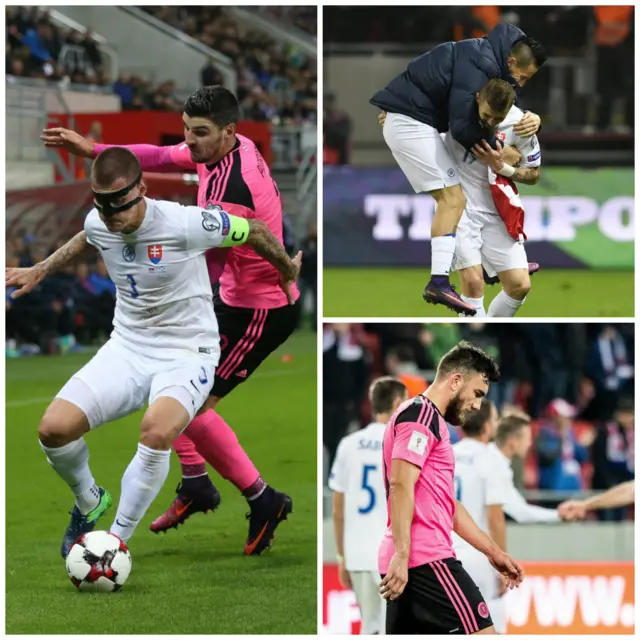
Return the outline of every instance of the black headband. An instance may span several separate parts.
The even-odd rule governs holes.
[[[103,192],[93,190],[94,200],[94,204],[96,208],[103,216],[108,217],[129,209],[136,205],[142,200],[142,195],[122,205],[114,206],[112,202],[125,196],[141,182],[143,175],[141,170],[136,179],[130,184],[117,191]]]

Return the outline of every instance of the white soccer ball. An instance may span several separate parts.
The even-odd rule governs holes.
[[[131,556],[125,543],[115,535],[105,531],[94,531],[81,536],[71,548],[66,560],[66,566],[69,577],[73,583],[81,592],[110,592],[118,590],[124,585],[130,573],[132,564]]]

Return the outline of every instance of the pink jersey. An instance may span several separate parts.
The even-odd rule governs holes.
[[[434,404],[425,395],[420,395],[402,404],[391,418],[386,428],[383,440],[383,458],[385,486],[387,490],[387,510],[390,514],[389,493],[392,459],[406,460],[421,469],[415,488],[415,506],[411,529],[411,544],[408,568],[456,556],[452,544],[453,521],[455,509],[454,492],[454,475],[455,459],[446,422]],[[386,574],[394,549],[391,522],[389,516],[386,531],[379,551],[378,562],[380,574]]]
[[[218,204],[233,215],[261,220],[266,223],[273,234],[283,242],[283,220],[281,199],[278,189],[262,156],[253,141],[239,134],[234,148],[218,162],[212,165],[194,163],[186,143],[165,147],[158,147],[150,145],[132,145],[126,146],[137,155],[144,171],[165,171],[178,169],[196,169],[199,178],[198,207],[210,208]],[[257,309],[269,309],[288,305],[287,297],[279,286],[280,278],[278,271],[247,246],[240,246],[229,249],[213,249],[205,253],[212,283],[220,279],[220,295],[224,302],[230,306]],[[295,284],[290,288],[295,299],[299,298],[299,292]],[[110,145],[96,145],[95,150],[99,153]]]

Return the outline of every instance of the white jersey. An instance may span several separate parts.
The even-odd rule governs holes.
[[[485,533],[489,534],[487,507],[491,505],[503,505],[506,497],[505,488],[505,482],[506,474],[503,466],[496,464],[486,444],[472,438],[465,438],[452,446],[455,457],[454,486],[456,498],[467,510],[473,520]],[[454,532],[453,537],[454,548],[457,556],[460,552],[465,553],[472,547]]]
[[[447,132],[444,136],[445,143],[453,159],[458,171],[458,175],[467,203],[466,208],[470,210],[488,212],[497,214],[489,186],[488,177],[488,167],[484,164],[475,159],[473,155],[452,138],[451,132]],[[509,145],[517,148],[520,152],[522,157],[518,166],[522,168],[538,167],[541,163],[541,152],[536,134],[528,138],[523,138],[514,133],[513,126],[519,122],[524,114],[518,107],[513,105],[506,118],[497,128],[495,135],[503,146]]]
[[[343,438],[339,444],[329,480],[329,486],[334,492],[344,493],[344,552],[346,568],[349,572],[364,571],[378,571],[378,551],[386,529],[387,521],[386,496],[384,487],[382,449],[383,438],[386,425],[375,422],[360,430]]]
[[[490,443],[488,447],[491,463],[498,471],[504,479],[504,498],[503,509],[506,514],[518,523],[548,523],[559,522],[560,518],[557,510],[528,504],[525,499],[515,486],[513,480],[513,470],[509,460],[494,443]]]
[[[197,207],[186,207],[176,203],[145,198],[147,206],[144,219],[139,229],[129,234],[109,232],[95,208],[85,218],[87,241],[98,248],[117,290],[113,336],[122,339],[134,350],[143,353],[151,349],[160,352],[157,357],[168,360],[174,358],[178,352],[206,353],[219,358],[219,338],[217,321],[213,309],[211,288],[204,253],[208,249],[222,245],[227,237],[229,229],[229,217],[224,211],[216,209],[204,211]]]

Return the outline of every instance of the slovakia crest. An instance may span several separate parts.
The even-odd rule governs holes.
[[[161,261],[163,254],[163,248],[161,244],[153,244],[148,246],[147,250],[148,252],[148,256],[152,264],[157,265]]]
[[[504,143],[506,140],[506,132],[500,131],[496,131],[495,133],[495,137],[502,143]]]

